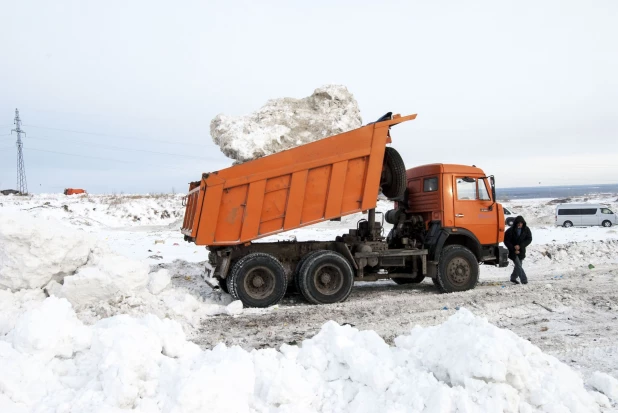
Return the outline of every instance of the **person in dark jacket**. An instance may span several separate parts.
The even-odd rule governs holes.
[[[514,269],[510,279],[512,283],[519,284],[518,277],[523,285],[528,283],[527,277],[523,268],[522,263],[526,255],[526,248],[532,241],[532,237],[531,232],[522,216],[517,216],[514,221],[513,225],[505,232],[504,239],[504,243],[509,252],[508,258],[512,260],[514,264]]]

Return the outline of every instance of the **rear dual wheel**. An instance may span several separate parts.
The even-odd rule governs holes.
[[[298,288],[307,301],[314,304],[330,304],[345,301],[351,292],[354,281],[354,272],[348,260],[340,254],[334,251],[323,250],[310,253],[303,257],[303,262],[299,264],[299,268],[295,276]]]
[[[276,304],[282,299],[285,294],[287,286],[287,280],[284,269],[280,262],[272,255],[264,253],[251,253],[240,259],[236,262],[226,280],[227,288],[229,292],[234,298],[242,301],[245,306],[250,307],[267,307]]]

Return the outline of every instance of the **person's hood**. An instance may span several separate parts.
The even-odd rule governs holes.
[[[516,228],[518,223],[523,223],[523,227],[525,227],[527,226],[526,222],[522,216],[517,216],[514,221],[513,226],[515,228]]]

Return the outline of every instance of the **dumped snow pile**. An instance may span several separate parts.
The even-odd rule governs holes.
[[[211,121],[210,130],[213,140],[220,148],[225,155],[240,162],[244,162],[268,155],[360,127],[362,123],[359,109],[356,100],[346,87],[338,85],[328,85],[316,89],[312,95],[303,99],[285,98],[269,100],[260,110],[248,115],[235,117],[219,114]]]
[[[35,219],[24,213],[19,214],[0,214],[0,288],[7,288],[13,290],[28,288],[39,288],[44,286],[53,279],[61,279],[66,275],[74,273],[77,268],[86,264],[90,251],[94,244],[94,240],[88,235],[82,231],[69,230],[65,227],[52,220],[44,219]]]
[[[0,305],[0,310],[6,310],[7,314],[15,314],[14,308],[27,308],[32,305],[29,301],[41,301],[44,297],[40,289],[44,287],[49,295],[67,299],[79,313],[79,317],[90,322],[121,313],[139,315],[152,313],[162,317],[169,316],[192,328],[198,325],[207,316],[219,314],[235,315],[243,311],[239,303],[232,303],[229,296],[210,299],[182,288],[168,288],[171,282],[171,276],[168,270],[162,269],[153,272],[145,262],[132,260],[112,251],[107,245],[96,241],[87,234],[49,219],[31,217],[24,213],[15,213],[0,216],[0,290],[2,301],[8,303]],[[11,321],[0,314],[0,332],[6,329]],[[23,289],[39,289],[40,294],[26,294]],[[14,292],[1,291],[4,288]]]
[[[610,404],[606,396],[585,389],[583,380],[566,365],[509,331],[500,329],[462,308],[442,325],[425,328],[417,327],[407,336],[399,336],[391,348],[374,331],[361,331],[329,321],[315,337],[304,341],[300,347],[283,345],[280,350],[271,349],[248,351],[221,344],[209,351],[187,341],[178,323],[149,315],[136,319],[125,315],[103,320],[87,327],[78,320],[67,300],[50,297],[39,306],[22,314],[8,333],[0,340],[0,407],[1,412],[51,411],[111,411],[127,409],[137,412],[192,412],[205,411],[228,412],[304,412],[327,411],[355,412],[398,411],[453,412],[596,412]],[[613,385],[604,384],[602,376],[594,381],[595,385],[613,396]]]

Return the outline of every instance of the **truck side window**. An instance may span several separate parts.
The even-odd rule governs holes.
[[[437,177],[434,177],[430,178],[425,178],[423,182],[423,192],[433,192],[438,190],[438,179]]]
[[[602,214],[613,214],[613,212],[608,208],[602,208],[601,211]]]
[[[479,179],[478,182],[478,189],[479,199],[482,200],[491,200],[491,199],[487,190],[486,181],[485,179]]]
[[[475,200],[476,198],[477,184],[475,179],[465,178],[457,178],[457,200]]]

